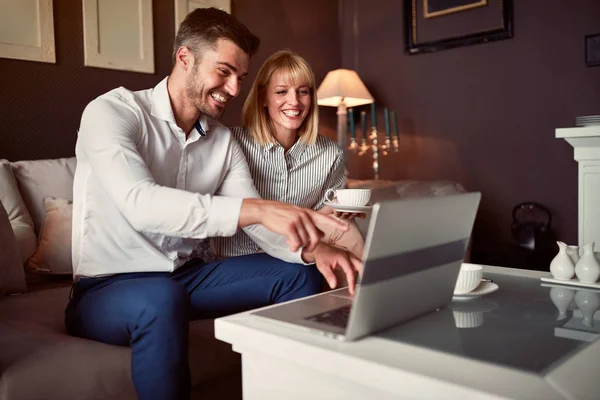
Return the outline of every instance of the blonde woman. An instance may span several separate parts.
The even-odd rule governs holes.
[[[316,103],[316,88],[314,75],[310,66],[301,56],[288,50],[282,50],[271,55],[260,68],[243,108],[242,119],[244,128],[233,128],[232,133],[244,152],[257,190],[264,199],[275,200],[313,209],[329,214],[334,211],[324,205],[325,193],[328,189],[342,187],[345,183],[343,151],[334,141],[318,134],[318,107]],[[241,231],[231,237],[216,238],[214,243],[217,254],[222,257],[229,257],[256,253],[260,247]],[[363,239],[355,224],[351,221],[351,229],[343,234],[332,231],[325,232],[324,241],[347,250],[358,258],[362,257]]]

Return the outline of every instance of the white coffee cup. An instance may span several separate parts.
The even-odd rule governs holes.
[[[455,295],[465,294],[469,293],[479,286],[480,283],[483,276],[482,266],[474,264],[467,263],[463,263],[461,266],[454,292]]]
[[[371,191],[368,189],[328,189],[325,194],[325,198],[330,201],[334,201],[335,198],[340,205],[349,206],[364,206],[370,201]]]

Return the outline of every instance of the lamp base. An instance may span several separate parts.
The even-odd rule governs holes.
[[[348,165],[347,164],[348,154],[348,147],[347,128],[348,124],[347,115],[347,108],[343,102],[339,104],[337,112],[337,141],[338,145],[342,148],[343,152],[344,162],[344,166]]]

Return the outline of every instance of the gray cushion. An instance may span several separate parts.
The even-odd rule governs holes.
[[[3,204],[9,219],[18,244],[21,258],[21,263],[25,264],[29,258],[34,252],[37,246],[37,238],[34,229],[34,224],[24,201],[19,191],[18,185],[11,166],[10,162],[6,160],[0,160],[0,200]]]
[[[22,292],[26,291],[25,277],[18,246],[7,212],[0,201],[0,296],[9,294]]]
[[[130,348],[108,345],[67,335],[64,325],[64,310],[68,301],[70,288],[59,288],[9,297],[0,299],[0,400],[61,399],[136,399],[130,373]],[[240,356],[231,350],[231,346],[214,338],[214,320],[201,320],[190,323],[190,363],[193,385],[239,369]]]

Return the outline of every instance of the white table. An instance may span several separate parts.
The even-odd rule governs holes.
[[[501,286],[499,291],[485,296],[487,304],[498,303],[499,309],[486,315],[484,324],[474,329],[460,329],[455,326],[451,307],[356,342],[343,342],[289,327],[284,324],[243,313],[217,319],[215,323],[215,335],[219,339],[232,344],[234,351],[242,353],[243,391],[245,400],[292,399],[505,399],[563,399],[600,399],[600,341],[589,343],[554,337],[554,326],[545,327],[543,321],[554,320],[556,310],[548,297],[548,288],[536,285],[542,272],[484,266],[484,276],[491,276]],[[506,310],[510,310],[512,300],[521,301],[529,289],[520,285],[520,279],[534,287],[532,301],[540,306],[539,319],[521,306],[514,317],[516,326],[523,325],[524,336],[508,327],[503,331]],[[527,367],[517,368],[486,360],[486,349],[494,350],[494,357],[502,359],[504,353],[517,352],[515,359]],[[550,344],[549,353],[553,353],[558,344],[570,350],[550,355],[551,368],[541,353],[543,338],[559,342]],[[515,333],[515,346],[493,349]],[[470,334],[478,332],[479,337],[489,339],[489,343],[472,340]],[[431,335],[434,346],[414,344],[423,338],[426,344]],[[543,367],[544,371],[532,371],[538,363]],[[501,283],[504,278],[516,284]],[[541,332],[539,342],[535,336],[536,332]],[[475,353],[479,358],[468,357]],[[551,358],[560,357],[560,362]]]

